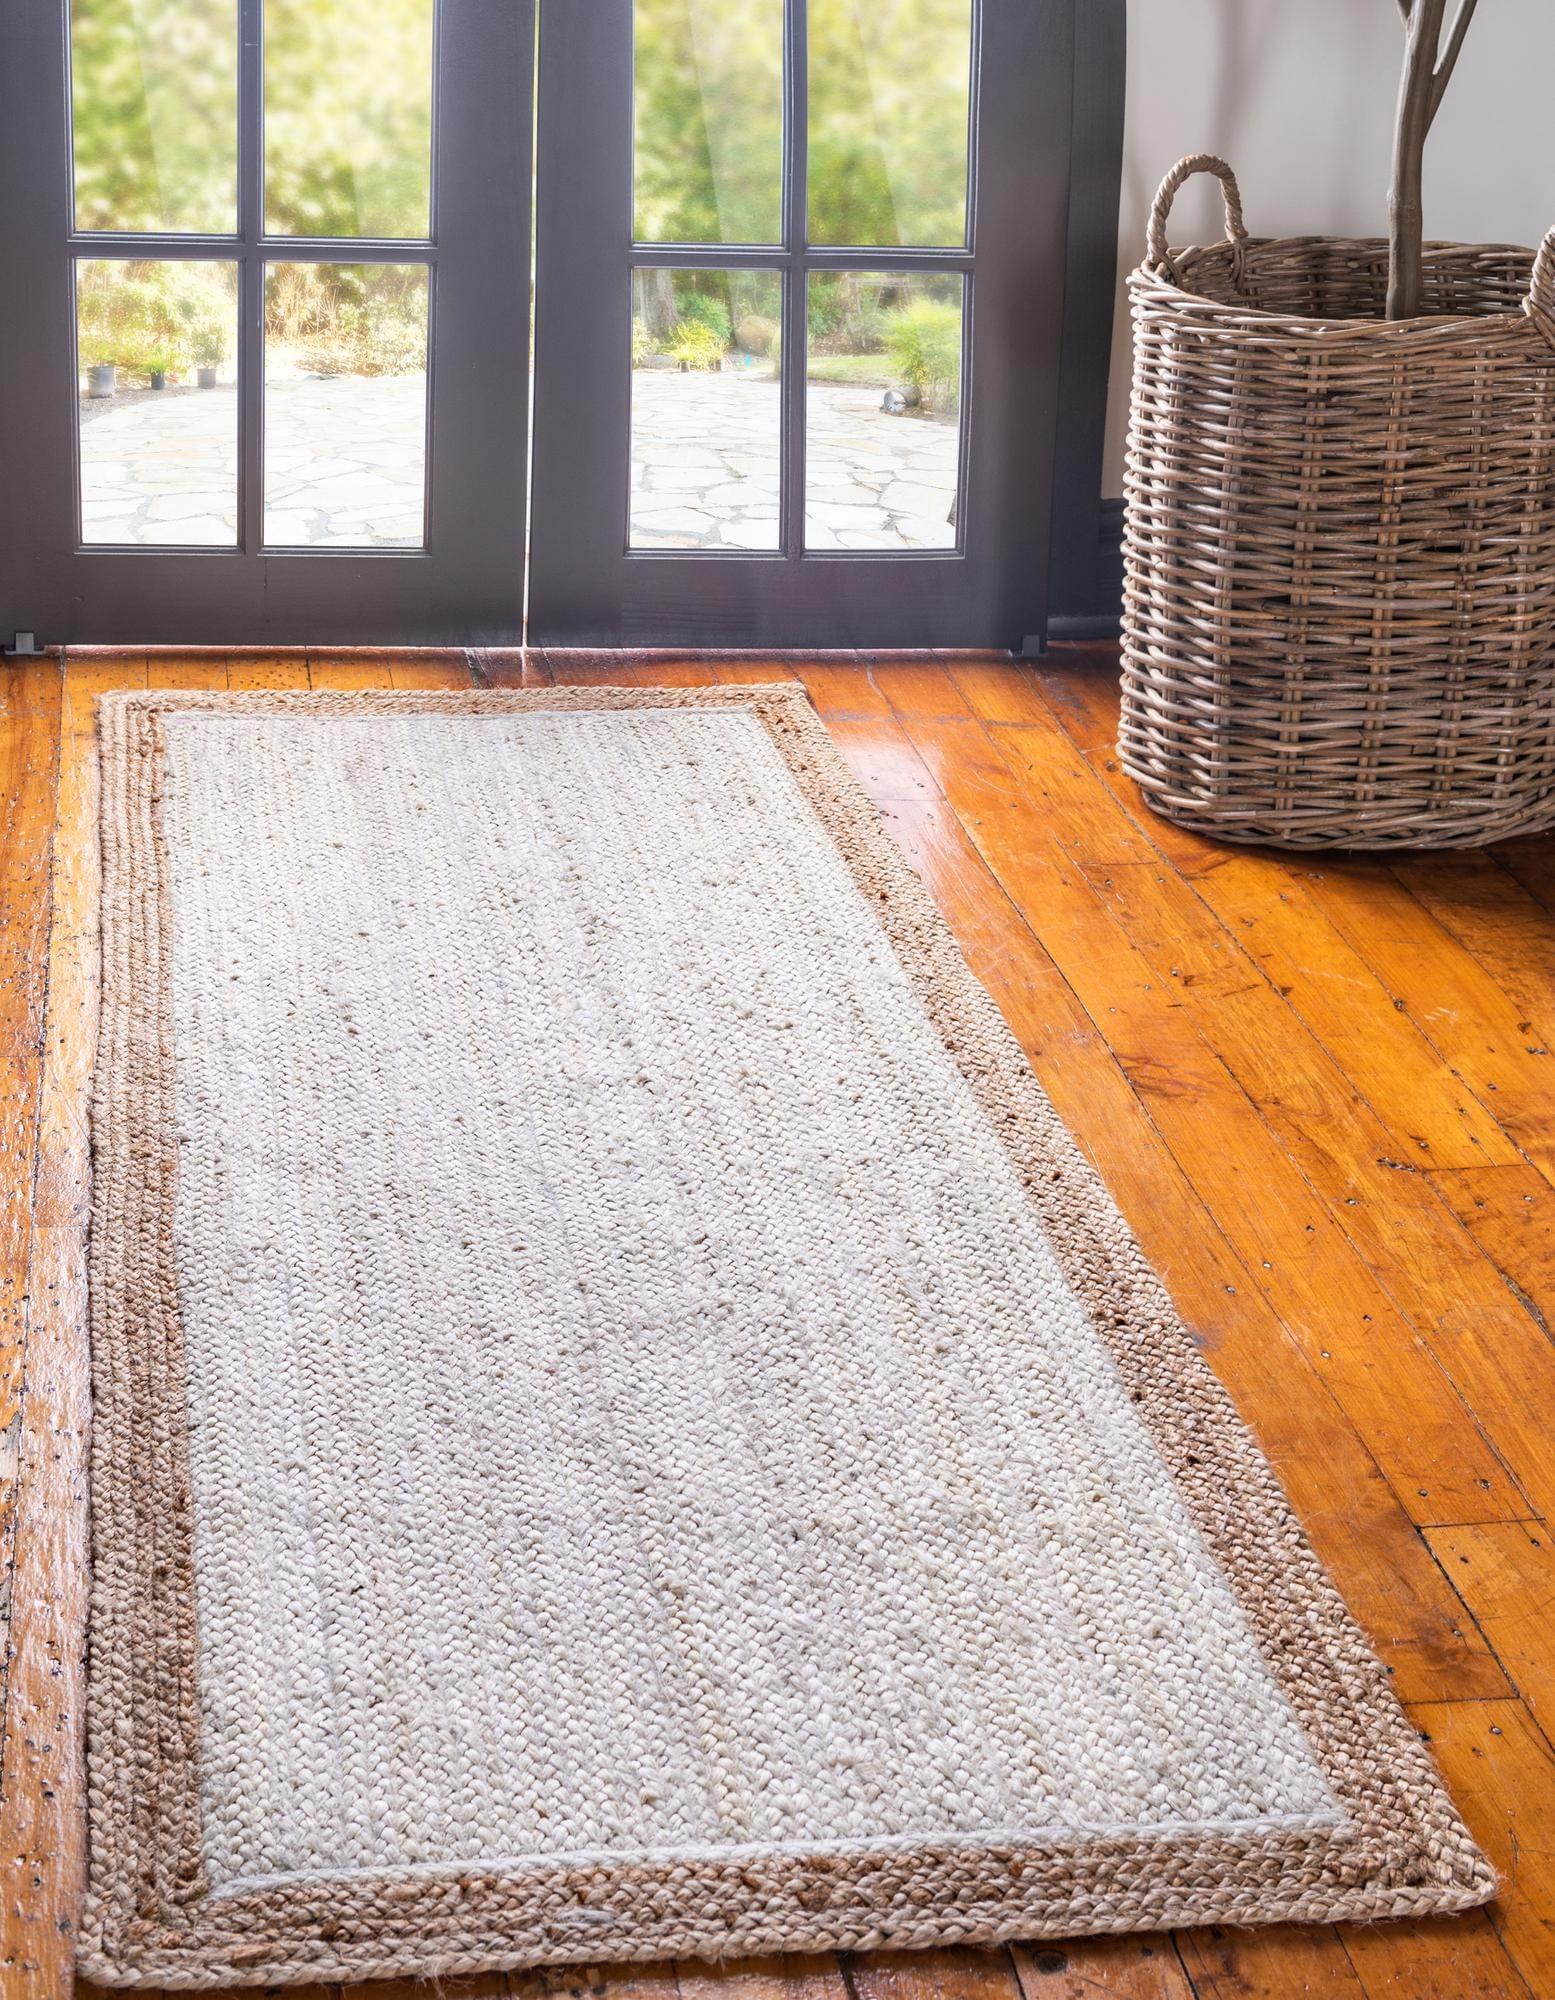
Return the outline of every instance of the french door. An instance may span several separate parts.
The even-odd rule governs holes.
[[[1056,429],[1098,425],[1106,376],[1102,343],[1078,340],[1071,189],[1077,0],[540,0],[537,62],[535,0],[0,0],[0,456],[0,641],[28,629],[46,642],[515,644],[525,632],[542,644],[779,646],[1034,645],[1045,630]],[[1089,289],[1110,310],[1110,256]],[[537,331],[530,427],[531,292]]]
[[[0,14],[0,256],[9,298],[0,327],[0,630],[76,642],[509,642],[521,628],[527,444],[533,0],[8,0]]]
[[[551,0],[540,18],[537,312],[530,634],[541,643],[797,646],[1030,645],[1043,630],[1068,216],[1073,0]]]

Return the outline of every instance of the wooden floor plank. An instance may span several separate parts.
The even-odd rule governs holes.
[[[766,1959],[731,1959],[715,1965],[685,1959],[675,1966],[680,2000],[849,2000],[849,1989],[836,1954],[792,1955]]]
[[[1494,1523],[1428,1531],[1427,1540],[1532,1715],[1555,1742],[1555,1534],[1543,1523]]]
[[[1488,853],[1458,850],[1442,853],[1413,855],[1393,861],[1393,874],[1451,938],[1476,960],[1523,1015],[1530,1040],[1548,1050],[1555,1044],[1555,930],[1546,907]]]
[[[1368,2000],[1535,2000],[1486,1911],[1476,1910],[1443,1920],[1341,1927],[1340,1934],[1351,1965]]]
[[[1085,1938],[1011,1947],[1023,2000],[1091,2000],[1102,1992],[1116,2000],[1193,2000],[1193,1989],[1173,1939],[1160,1933],[1141,1936]]]
[[[553,682],[553,677],[540,652],[517,649],[476,649],[473,654],[474,662],[481,677],[488,686],[498,687],[550,686]]]
[[[775,656],[756,659],[735,659],[715,656],[711,663],[716,682],[725,685],[761,685],[792,681],[797,678],[793,665],[785,659]],[[644,679],[652,680],[657,670],[650,666],[644,668]]]
[[[310,653],[307,661],[308,685],[318,692],[355,692],[372,690],[389,684],[388,665],[379,655],[346,652],[338,654]]]
[[[675,688],[715,685],[719,679],[713,663],[692,655],[675,655],[663,653],[643,662],[641,669],[645,685]]]
[[[235,650],[228,655],[228,684],[233,691],[302,691],[309,687],[309,673],[306,655],[300,652],[282,654]]]
[[[1555,832],[1502,843],[1491,851],[1497,862],[1548,912],[1555,916]]]
[[[1501,1879],[1498,1896],[1489,1907],[1489,1918],[1535,2000],[1555,1993],[1555,1751],[1519,1701],[1412,1706],[1411,1717],[1424,1732],[1462,1814]],[[1473,1988],[1451,2000],[1473,2000]]]
[[[581,648],[546,648],[539,656],[552,681],[558,685],[643,685],[652,683],[653,669],[638,655],[628,655]]]
[[[67,679],[60,721],[60,764],[50,923],[49,984],[29,1267],[24,1387],[21,1414],[4,1741],[0,1748],[0,1989],[8,2000],[58,2000],[70,1990],[74,1922],[85,1864],[81,1702],[87,1582],[86,1456],[89,1409],[86,1344],[85,1236],[89,1179],[87,1092],[96,1022],[97,842],[93,696],[120,683],[145,685],[145,661],[139,655],[117,672],[111,660],[90,661]]]
[[[1324,2000],[1365,2000],[1365,1990],[1337,1931],[1332,1928],[1283,1926],[1255,1930],[1215,1927],[1181,1934],[1178,1943],[1198,2000],[1284,2000],[1297,1995]],[[1466,1993],[1454,2000],[1470,2000]]]
[[[1431,1180],[1501,1275],[1509,1290],[1547,1335],[1555,1330],[1555,1187],[1535,1169],[1527,1166],[1433,1172]]]
[[[1493,977],[1409,891],[1400,874],[1380,863],[1326,858],[1297,864],[1294,873],[1354,949],[1367,961],[1397,1004],[1421,1030],[1546,1176],[1555,1179],[1555,1052]]]
[[[891,716],[889,705],[870,679],[867,669],[857,658],[833,655],[795,659],[795,669],[816,707],[831,721],[889,720]]]
[[[92,701],[97,694],[145,687],[147,683],[147,655],[143,652],[132,652],[120,658],[102,650],[81,660],[72,650],[67,662],[66,689],[69,700],[77,706],[90,727]]]
[[[865,1955],[846,1954],[843,1963],[854,2000],[1022,2000],[1022,1990],[1009,1952],[1002,1948],[964,1948],[935,1950],[882,1952]]]
[[[330,1990],[340,2000],[512,2000],[513,1989],[509,1974],[489,1972],[438,1979],[434,1989],[425,1980],[406,1978],[353,1982]],[[284,2000],[292,2000],[290,1988],[270,1988],[267,1992],[284,1994]]]
[[[1303,889],[1288,863],[1271,854],[1209,841],[1151,813],[1114,753],[1117,683],[1101,675],[1082,680],[1049,672],[1033,677],[1044,709],[1056,720],[1145,838],[1196,891],[1393,1132],[1396,1152],[1424,1167],[1515,1163],[1523,1156],[1488,1108],[1477,1099],[1426,1036],[1408,1019],[1366,961],[1353,949]]]
[[[228,655],[225,650],[159,649],[148,651],[146,657],[147,685],[158,688],[203,691],[226,688],[228,681]]]
[[[43,1062],[51,902],[51,868],[57,801],[62,680],[59,662],[51,658],[9,667],[0,681],[0,1026],[0,1743],[4,1737],[6,1641],[17,1495],[29,1312],[28,1269],[31,1250],[37,1119]]]
[[[462,649],[444,649],[440,651],[419,653],[413,658],[392,655],[387,662],[392,686],[400,691],[434,691],[442,689],[469,690],[474,684],[469,660]]]

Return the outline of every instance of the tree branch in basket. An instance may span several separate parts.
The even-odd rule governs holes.
[[[1437,64],[1434,77],[1432,99],[1432,119],[1439,107],[1458,60],[1467,31],[1479,0],[1459,0],[1459,6],[1448,35],[1446,45]]]
[[[1426,141],[1455,67],[1478,0],[1459,0],[1444,47],[1443,36],[1448,0],[1398,0],[1406,28],[1406,49],[1396,124],[1392,183],[1389,196],[1390,249],[1387,315],[1391,320],[1419,316],[1423,302],[1423,166]]]

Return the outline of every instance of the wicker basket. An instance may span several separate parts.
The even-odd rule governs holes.
[[[1127,481],[1122,763],[1161,815],[1223,839],[1304,847],[1464,846],[1555,825],[1555,232],[1538,255],[1515,247],[1431,245],[1426,260],[1427,318],[1386,322],[1387,245],[1376,241],[1248,238],[1234,176],[1221,160],[1195,155],[1163,182],[1151,213],[1147,260],[1130,278],[1136,346]],[[1201,169],[1221,179],[1229,240],[1207,248],[1169,251],[1165,223],[1177,188]]]

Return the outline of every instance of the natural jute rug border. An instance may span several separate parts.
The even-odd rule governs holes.
[[[1410,1916],[1464,1909],[1488,1898],[1495,1885],[1374,1658],[1315,1559],[1269,1467],[1196,1349],[1103,1187],[1057,1118],[1004,1023],[799,691],[791,686],[678,690],[584,688],[520,693],[121,695],[100,700],[103,982],[93,1116],[95,1178],[90,1266],[95,1419],[92,1464],[94,1575],[89,1683],[90,1885],[81,1938],[83,1970],[109,1982],[179,1987],[441,1973],[549,1962],[929,1945],[1185,1925]],[[216,1897],[203,1876],[192,1516],[178,1287],[172,1251],[176,1160],[170,996],[170,875],[162,822],[163,716],[170,711],[303,716],[377,711],[445,715],[659,708],[746,708],[760,718],[872,906],[898,960],[1014,1164],[1069,1279],[1086,1306],[1346,1816],[1340,1828],[1119,1836],[1046,1844],[938,1841],[823,1854],[784,1852],[306,1879]],[[609,1912],[608,1943],[579,1916]]]

